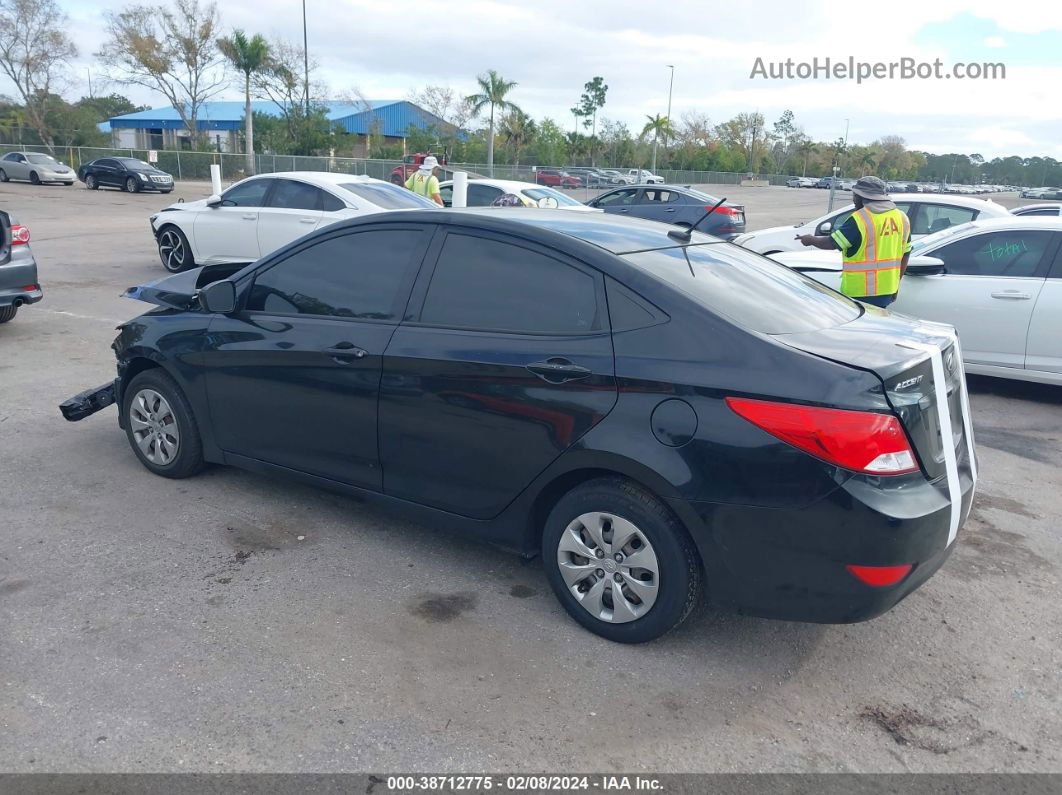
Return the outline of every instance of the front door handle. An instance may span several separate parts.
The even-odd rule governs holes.
[[[347,341],[337,343],[334,347],[325,348],[324,352],[328,354],[338,363],[347,364],[352,359],[360,359],[368,355],[367,351],[356,346],[352,343]]]
[[[257,219],[257,215],[255,214],[245,214],[241,216],[243,220],[255,220]]]
[[[317,222],[317,219],[313,218],[301,218],[299,223],[306,224],[312,224]]]
[[[668,213],[675,213],[677,209],[673,208],[667,208],[665,211]]]
[[[547,382],[557,384],[586,378],[592,375],[592,371],[587,368],[577,365],[564,357],[552,357],[545,361],[534,362],[526,365],[526,369]]]
[[[1000,291],[992,292],[991,295],[994,298],[1016,300],[1029,300],[1032,298],[1031,294],[1015,290],[1008,290],[1004,291]]]

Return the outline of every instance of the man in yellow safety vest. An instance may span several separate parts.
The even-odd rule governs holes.
[[[796,237],[803,245],[826,249],[838,249],[843,257],[841,292],[847,296],[866,303],[885,308],[895,300],[911,249],[909,218],[888,197],[886,185],[880,178],[873,176],[859,178],[852,189],[855,209],[846,222],[827,236],[803,235]]]
[[[440,190],[439,180],[434,175],[434,170],[438,165],[437,159],[433,156],[426,156],[421,163],[417,171],[406,180],[405,187],[417,194],[433,201],[440,206],[444,206]]]

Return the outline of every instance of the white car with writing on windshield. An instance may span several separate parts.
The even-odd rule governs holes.
[[[976,221],[944,230],[916,241],[896,300],[888,311],[953,325],[958,331],[967,372],[1062,385],[1062,217],[1010,217]],[[779,261],[837,290],[840,286],[842,261],[838,251],[809,250],[772,255]]]
[[[1009,217],[1010,213],[1006,208],[990,200],[953,196],[936,196],[914,193],[889,194],[897,207],[906,213],[911,222],[912,239],[916,240],[926,235],[975,220],[991,217]],[[812,221],[798,223],[792,226],[772,227],[740,235],[731,242],[758,253],[769,255],[785,251],[800,251],[805,248],[794,238],[804,234],[824,236],[841,227],[854,211],[854,204],[848,204]]]
[[[348,218],[395,209],[439,209],[435,203],[399,186],[370,177],[326,172],[282,172],[251,177],[234,184],[220,195],[197,201],[173,204],[150,218],[162,264],[168,271],[176,273],[198,265],[250,263],[322,227]]]

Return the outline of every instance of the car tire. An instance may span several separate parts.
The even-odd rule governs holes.
[[[73,184],[73,182],[71,181],[67,181],[63,183],[66,186],[72,186]]]
[[[178,385],[166,372],[157,367],[137,374],[125,388],[122,408],[127,437],[135,455],[148,470],[157,475],[177,479],[191,477],[203,469],[202,444],[197,424],[188,401]]]
[[[161,228],[157,237],[157,244],[160,260],[164,268],[171,273],[180,273],[195,266],[194,256],[186,236],[177,226],[170,224]]]
[[[84,179],[86,189],[93,190],[99,190],[99,184],[97,178],[91,174],[87,174]]]
[[[36,171],[31,171],[30,176],[30,182],[34,185],[40,185],[41,181],[39,175]]]
[[[133,193],[139,192],[140,186],[136,178],[130,176],[123,182],[123,188],[126,192]]]
[[[4,307],[0,307],[0,324],[5,323],[13,319],[17,313],[18,307],[13,304]]]
[[[5,183],[9,181],[9,178],[5,170],[0,169],[0,181]]]
[[[697,552],[684,526],[664,503],[636,483],[618,478],[601,478],[584,483],[561,497],[548,516],[542,535],[542,557],[551,587],[565,609],[582,627],[609,640],[624,643],[643,643],[657,638],[679,625],[700,601],[702,592],[702,568]],[[622,562],[636,557],[638,566]],[[622,544],[615,534],[623,530]],[[620,601],[614,601],[618,584]]]

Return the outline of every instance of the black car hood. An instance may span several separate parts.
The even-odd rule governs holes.
[[[242,269],[244,265],[215,265],[196,268],[145,284],[128,288],[122,296],[169,308],[189,310],[195,306],[197,293],[199,289],[213,282],[225,279]]]
[[[774,339],[793,347],[818,356],[862,369],[871,370],[885,380],[907,369],[911,362],[926,358],[924,344],[944,349],[955,336],[954,329],[950,326],[892,313],[870,306],[864,306],[861,316],[843,325],[809,332],[775,335]]]

